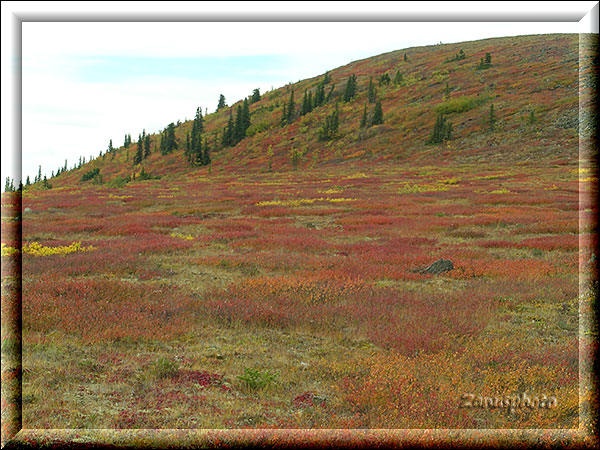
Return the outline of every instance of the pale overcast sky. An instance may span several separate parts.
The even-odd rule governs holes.
[[[82,156],[96,156],[107,148],[110,138],[115,146],[121,146],[126,132],[135,140],[141,131],[156,132],[171,122],[192,118],[197,105],[214,112],[220,93],[224,94],[229,105],[247,96],[257,87],[263,92],[305,78],[315,76],[355,60],[414,46],[449,43],[512,35],[581,32],[582,24],[575,22],[445,22],[429,23],[407,22],[228,22],[41,22],[25,21],[22,25],[22,158],[23,181],[28,175],[33,179],[40,164],[46,176],[68,161],[70,166]],[[2,179],[11,176],[17,180],[21,177],[12,171],[11,157],[18,158],[5,136],[7,118],[13,111],[4,78],[18,60],[6,60],[5,35],[2,31]],[[587,11],[597,2],[576,2],[576,7],[568,8],[556,1],[555,11]],[[393,2],[369,7],[369,11],[402,11],[402,6]],[[182,11],[202,5],[169,3]],[[366,6],[349,3],[347,9],[360,11]],[[452,11],[468,8],[464,5],[453,3]],[[144,3],[147,14],[157,5]],[[227,12],[228,8],[218,3],[217,11]],[[3,1],[3,30],[5,22],[5,5]],[[537,6],[548,8],[547,2]],[[311,12],[318,12],[314,4]],[[518,14],[519,9],[508,9]]]

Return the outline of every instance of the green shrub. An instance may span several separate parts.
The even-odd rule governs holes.
[[[269,385],[276,379],[277,375],[276,373],[273,373],[267,370],[263,372],[257,369],[246,368],[244,371],[244,375],[239,375],[237,378],[243,383],[246,388],[253,390],[262,389]]]
[[[82,175],[81,180],[82,182],[87,181],[93,179],[99,175],[100,168],[96,168],[88,171]]]
[[[155,363],[152,368],[152,372],[156,377],[161,379],[166,378],[171,378],[175,376],[179,368],[178,363],[164,357],[160,357]]]

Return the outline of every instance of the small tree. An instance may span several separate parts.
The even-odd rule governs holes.
[[[133,164],[134,166],[140,164],[142,164],[141,163],[143,159],[143,139],[141,134],[140,133],[137,145],[137,149],[133,159]]]
[[[434,127],[428,141],[429,144],[435,144],[443,142],[451,138],[452,128],[452,124],[446,121],[446,119],[443,114],[438,114]]]
[[[352,74],[348,79],[345,87],[344,94],[343,98],[345,102],[349,102],[350,101],[356,96],[357,86],[356,75]]]
[[[251,103],[255,103],[259,101],[260,101],[261,97],[259,88],[257,88],[253,90],[253,93],[251,99]]]
[[[225,96],[222,94],[220,94],[220,95],[217,107],[217,111],[226,107],[227,105],[225,100]]]
[[[375,107],[373,114],[372,125],[376,125],[383,124],[383,117],[381,101],[379,100],[378,100]]]
[[[403,80],[403,75],[401,71],[399,70],[398,70],[394,78],[394,84],[398,85],[402,84]]]
[[[319,131],[319,140],[324,141],[334,139],[337,135],[338,130],[339,126],[339,115],[338,104],[336,104],[335,110],[330,115],[326,117],[325,122]]]
[[[144,158],[146,158],[150,156],[151,152],[151,145],[150,136],[148,133],[145,137],[144,142]]]
[[[360,124],[360,128],[366,128],[368,124],[367,106],[365,103],[363,113]]]
[[[369,79],[368,92],[368,99],[369,103],[375,103],[376,101],[376,90],[371,76]]]

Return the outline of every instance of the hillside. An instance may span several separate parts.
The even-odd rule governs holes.
[[[592,444],[593,391],[580,390],[581,373],[589,372],[594,359],[580,349],[591,349],[596,331],[590,318],[597,296],[597,177],[592,157],[593,108],[583,109],[578,133],[578,105],[589,106],[594,88],[594,60],[578,49],[579,36],[553,35],[499,39],[401,50],[352,63],[313,78],[269,92],[249,106],[250,125],[238,145],[211,147],[211,165],[191,167],[183,147],[161,155],[159,134],[150,136],[150,155],[134,167],[136,144],[116,150],[47,181],[2,195],[2,279],[3,389],[10,391],[2,413],[23,442],[41,442],[45,428],[54,441],[123,443],[119,429],[188,429],[186,446],[239,444],[233,436],[211,434],[214,430],[257,428],[273,446],[292,429],[388,429],[375,444],[400,441],[417,428],[524,430],[510,435],[522,443],[543,428],[545,442],[566,442],[562,432],[577,430],[576,443]],[[241,102],[206,116],[203,135],[213,144]],[[371,76],[381,103],[384,123],[360,128],[364,107],[373,114],[378,103],[368,103]],[[304,90],[315,95],[319,82],[331,99],[300,117]],[[297,116],[283,127],[280,120],[293,89]],[[337,109],[339,122],[338,134],[323,135],[323,122]],[[448,140],[428,144],[436,123],[439,137],[448,135],[439,113],[453,126]],[[173,130],[180,145],[195,123],[188,121]],[[351,75],[357,79],[355,100],[342,101]],[[389,74],[390,83],[379,85],[382,74]]]
[[[332,98],[305,115],[300,114],[304,92],[314,95],[325,74],[264,93],[259,101],[250,104],[250,125],[243,140],[233,147],[222,147],[221,138],[232,109],[234,118],[241,101],[204,117],[204,136],[208,139],[212,161],[211,171],[267,170],[270,158],[272,170],[288,170],[295,165],[301,168],[351,161],[376,162],[388,160],[417,161],[456,159],[463,162],[574,158],[577,154],[578,98],[578,35],[536,35],[427,46],[395,51],[354,62],[330,71],[330,82],[325,84],[325,92]],[[105,155],[52,179],[53,187],[79,183],[84,172],[98,168],[105,183],[139,173],[143,167],[146,173],[161,176],[194,171],[183,155],[187,133],[191,132],[192,120],[177,125],[175,132],[179,148],[169,155],[161,155],[159,150],[160,134],[151,135],[151,155],[135,168],[132,162],[136,147],[137,130],[131,130],[135,142],[127,149],[118,147],[114,155]],[[382,107],[384,123],[361,129],[360,124],[365,104],[371,117],[376,104],[368,102],[368,87],[371,76]],[[453,126],[451,140],[437,145],[426,145],[439,111],[446,112],[446,118]],[[334,110],[339,103],[339,129],[336,138],[324,142],[319,140],[319,130]],[[291,124],[282,127],[280,123],[284,106],[294,91],[295,118]],[[343,100],[345,86],[351,74],[356,76],[357,90],[355,98],[347,102]],[[492,132],[488,121],[492,104],[497,121]],[[492,63],[486,68],[478,67],[488,53]],[[390,82],[382,85],[379,77],[389,75]],[[403,76],[401,82],[395,79],[398,72]],[[192,115],[193,111],[182,111],[182,115]],[[269,145],[274,155],[269,158]],[[462,49],[464,58],[458,58]]]

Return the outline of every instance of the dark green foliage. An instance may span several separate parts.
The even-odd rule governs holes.
[[[106,151],[111,152],[115,149],[114,148],[112,142],[112,138],[109,142],[108,150]],[[130,142],[125,146],[127,147],[130,143],[132,141],[128,141]]]
[[[161,140],[161,154],[165,155],[171,153],[178,148],[178,144],[175,135],[175,127],[176,129],[175,123],[170,123],[166,129],[163,134],[164,141]]]
[[[528,121],[530,125],[534,124],[536,121],[536,119],[534,111],[530,111],[530,114],[528,118]]]
[[[360,128],[366,128],[368,124],[367,105],[365,104],[364,108],[363,113],[360,124]]]
[[[233,141],[234,141],[232,145],[234,145],[241,141],[245,136],[243,121],[243,110],[242,105],[238,105],[233,135]]]
[[[336,104],[335,110],[330,115],[325,118],[325,122],[319,131],[319,141],[325,141],[333,139],[337,137],[337,133],[339,128],[339,115],[338,104]]]
[[[30,183],[30,178],[31,177],[27,176],[26,181],[26,186],[28,186],[32,183]]]
[[[13,182],[10,177],[7,177],[5,183],[4,193],[5,192],[14,192],[14,186]]]
[[[347,80],[343,96],[344,102],[348,102],[355,98],[357,90],[357,84],[356,77],[353,73]]]
[[[394,78],[394,84],[398,85],[403,83],[403,75],[401,71],[399,70],[398,69]]]
[[[250,126],[250,120],[249,103],[247,99],[244,99],[243,104],[238,106],[235,121],[234,123],[232,114],[230,109],[230,121],[225,132],[227,136],[227,143],[224,143],[225,146],[234,146],[246,137],[247,130]],[[231,126],[231,134],[229,131]]]
[[[292,89],[288,102],[283,105],[282,117],[280,122],[281,126],[285,126],[292,123],[296,119],[296,114],[294,98],[294,92]]]
[[[143,157],[143,138],[141,134],[140,133],[137,145],[137,149],[133,159],[133,165],[137,165],[142,163]]]
[[[124,140],[124,147],[127,148],[131,145],[131,138],[130,134],[126,134]],[[112,150],[112,139],[109,145],[108,152],[111,152]]]
[[[251,97],[251,103],[255,103],[259,101],[260,101],[261,97],[259,88],[255,88]]]
[[[435,144],[443,142],[451,138],[452,128],[452,124],[446,121],[446,119],[443,114],[438,114],[434,127],[428,141],[429,144]]]
[[[403,56],[404,62],[406,62],[408,61],[407,55],[408,54],[404,53],[404,58]]]
[[[222,144],[224,147],[228,147],[233,145],[233,137],[234,127],[233,114],[231,108],[228,123],[226,127],[225,127],[223,131]]]
[[[376,125],[383,124],[383,115],[381,102],[379,99],[376,104],[374,109],[372,121],[372,125]]]
[[[387,85],[391,83],[391,79],[389,75],[390,74],[384,73],[379,78],[379,84],[380,86],[385,85]]]
[[[95,178],[100,175],[100,170],[99,168],[95,168],[90,170],[83,174],[80,181],[84,182]]]
[[[189,162],[193,165],[202,164],[202,134],[204,130],[204,121],[200,107],[198,106],[192,126],[191,137],[188,133],[186,136],[186,151],[185,153]]]
[[[456,54],[451,57],[447,58],[444,62],[448,63],[449,62],[459,61],[462,60],[466,59],[466,56],[463,49],[459,49],[461,50]]]
[[[327,102],[330,101],[333,95],[334,89],[335,89],[335,85],[332,85],[326,97],[326,100]]]
[[[486,53],[485,58],[486,59],[482,58],[481,57],[480,62],[476,68],[479,70],[487,69],[492,66],[491,65],[492,58],[490,53]]]
[[[300,113],[301,117],[302,116],[311,112],[315,106],[313,100],[312,92],[309,92],[305,91],[301,108]]]
[[[376,90],[371,76],[369,80],[368,91],[368,99],[369,103],[375,103],[376,101]]]
[[[226,107],[228,107],[227,106],[224,95],[222,94],[220,94],[219,100],[218,102],[217,111]]]
[[[146,158],[149,156],[150,156],[151,151],[151,147],[150,135],[146,135],[144,141],[144,158]]]

